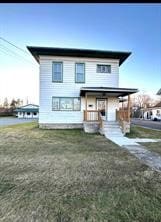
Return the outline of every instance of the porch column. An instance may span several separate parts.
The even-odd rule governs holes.
[[[128,95],[128,122],[130,122],[130,95]]]
[[[123,119],[123,121],[125,117],[124,108],[124,98],[122,96],[122,106],[121,115],[121,119]]]
[[[122,98],[122,111],[124,107],[123,100],[123,96]]]

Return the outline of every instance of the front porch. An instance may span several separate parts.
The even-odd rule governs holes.
[[[85,88],[81,88],[81,96],[84,96],[85,101],[83,121],[84,128],[85,132],[92,132],[90,133],[98,132],[103,133],[103,132],[107,125],[111,125],[111,126],[113,130],[113,126],[114,124],[116,129],[116,124],[118,123],[117,128],[120,127],[123,134],[130,132],[130,94],[137,92],[137,89],[113,88],[108,88],[102,87],[98,88],[86,87]],[[125,100],[122,100],[122,107],[119,107],[120,97],[124,97],[126,96],[128,97],[127,102],[127,107],[123,107],[123,101]],[[93,100],[93,106],[92,103],[92,98]]]
[[[83,124],[85,132],[94,133],[99,132],[103,134],[103,131],[105,127],[107,124],[110,125],[116,123],[118,123],[121,128],[122,133],[125,134],[129,132],[130,132],[130,108],[128,109],[116,109],[115,112],[116,117],[115,121],[109,121],[105,119],[104,120],[101,114],[101,111],[97,110],[84,110],[84,119]]]

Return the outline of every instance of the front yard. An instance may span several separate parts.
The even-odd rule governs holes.
[[[81,130],[43,130],[38,128],[36,123],[26,123],[24,124],[1,128],[0,129],[0,221],[23,222],[29,222],[33,221],[42,222],[52,221],[53,222],[82,222],[86,221],[93,222],[130,222],[134,221],[147,222],[161,221],[161,174],[153,171],[127,152],[98,134],[92,135],[86,134]]]

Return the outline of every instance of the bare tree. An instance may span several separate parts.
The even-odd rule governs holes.
[[[4,99],[3,107],[7,109],[8,107],[9,109],[9,103],[7,98]]]
[[[18,98],[16,102],[16,106],[18,107],[23,105],[23,100],[22,100]]]
[[[131,96],[131,102],[132,116],[134,117],[141,118],[139,117],[143,118],[143,109],[145,109],[149,107],[151,107],[154,102],[154,100],[149,96],[151,95],[149,95],[144,92],[140,92],[140,93],[135,94]]]
[[[13,109],[15,109],[17,106],[17,101],[14,99],[12,99],[10,104],[10,108]]]
[[[143,91],[143,93],[139,93],[132,96],[131,99],[131,104],[132,108],[134,106],[140,108],[146,108],[151,106],[153,100],[152,99],[147,93],[146,95]]]

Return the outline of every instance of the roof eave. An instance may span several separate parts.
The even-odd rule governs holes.
[[[101,58],[118,59],[119,61],[119,67],[131,54],[131,52],[119,51],[108,51],[98,50],[84,49],[60,48],[42,47],[31,46],[27,46],[27,48],[29,51],[31,53],[38,63],[39,63],[39,56],[43,55],[54,56],[54,55],[59,56],[82,57]]]
[[[157,95],[161,95],[161,87],[156,94]]]

